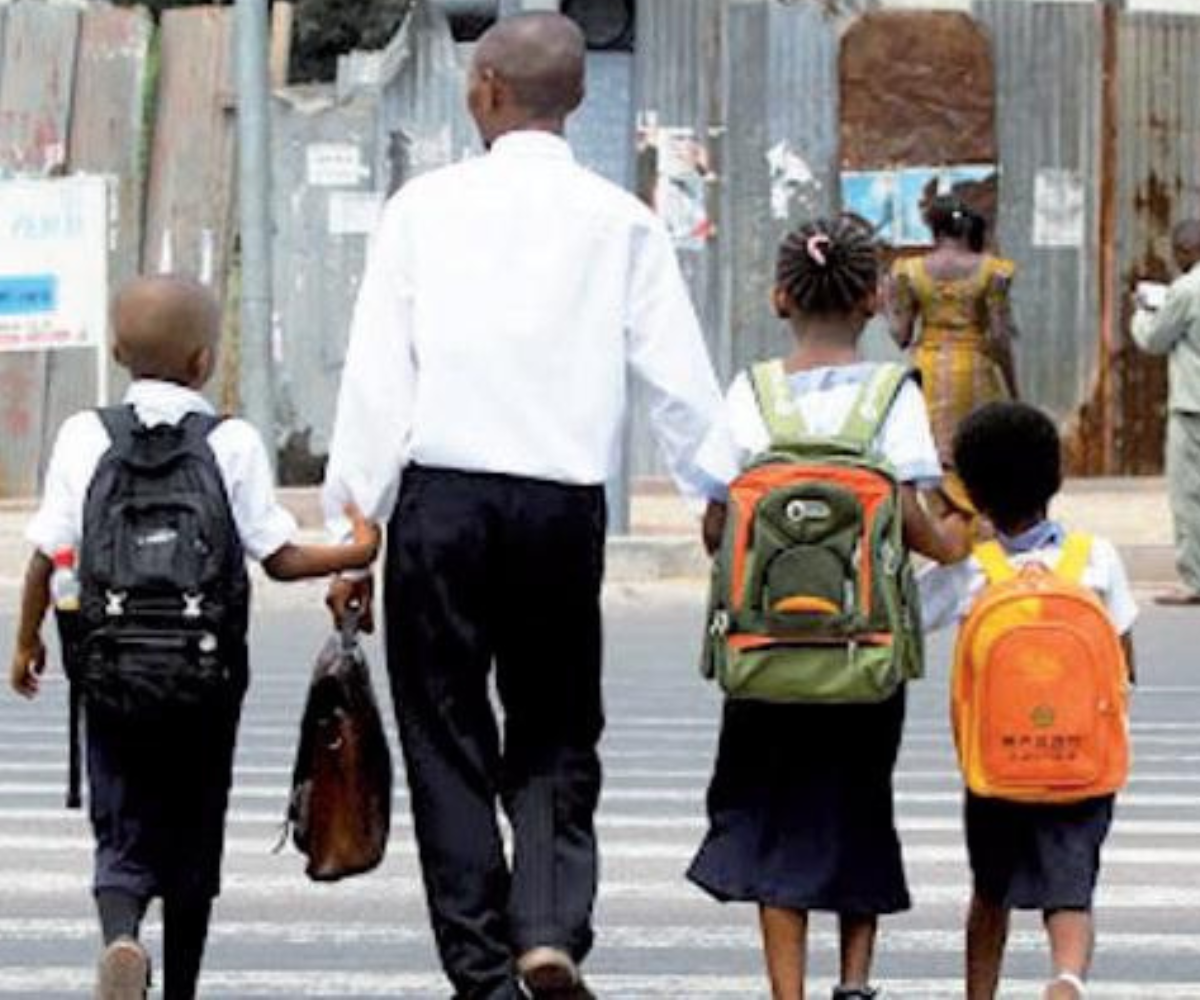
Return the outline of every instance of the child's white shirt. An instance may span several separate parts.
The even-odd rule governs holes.
[[[251,559],[264,560],[294,539],[298,527],[293,517],[277,500],[271,466],[262,439],[253,426],[242,420],[224,419],[207,438],[222,476],[243,548]],[[40,506],[27,528],[25,537],[49,558],[62,547],[78,548],[82,538],[83,513],[87,494],[100,461],[112,442],[97,413],[85,410],[67,419],[60,428],[47,468]],[[188,413],[214,414],[211,404],[201,394],[177,384],[153,380],[137,380],[129,388],[123,401],[134,407],[140,420],[147,425],[178,424]]]
[[[942,473],[924,398],[915,379],[906,379],[877,436],[874,448],[892,464],[900,483],[933,487],[940,482]],[[863,385],[880,366],[869,361],[850,365],[818,368],[789,374],[789,385],[806,425],[814,436],[832,436],[840,431]],[[770,439],[749,375],[742,371],[734,380],[727,393],[727,414],[740,465],[743,469],[752,457],[768,448]]]
[[[965,619],[977,597],[988,583],[982,566],[973,556],[952,566],[931,566],[918,575],[924,628],[930,631],[947,627]],[[1118,634],[1123,635],[1130,631],[1138,616],[1138,610],[1122,560],[1114,545],[1105,538],[1093,536],[1089,558],[1081,583],[1098,595],[1104,604]],[[1015,553],[1009,551],[1009,559],[1016,567],[1039,562],[1053,569],[1061,557],[1064,532],[1058,531],[1050,544]]]

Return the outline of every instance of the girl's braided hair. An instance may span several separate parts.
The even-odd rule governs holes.
[[[879,261],[872,231],[859,219],[847,215],[830,219],[819,219],[808,222],[786,237],[779,251],[776,274],[777,285],[785,291],[800,312],[815,315],[826,315],[852,312],[876,287],[879,271]]]

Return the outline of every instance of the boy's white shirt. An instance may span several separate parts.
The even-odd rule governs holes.
[[[941,468],[924,398],[915,380],[909,378],[902,387],[875,441],[876,449],[892,464],[900,481],[908,484],[935,485],[941,480]],[[868,361],[852,365],[812,369],[789,377],[801,415],[813,436],[834,435],[841,429],[864,383],[879,366]],[[744,467],[752,457],[769,446],[769,432],[763,420],[754,389],[745,372],[736,376],[727,393],[727,417],[738,454],[739,466]]]
[[[298,526],[290,513],[277,501],[272,470],[261,437],[251,424],[239,419],[226,419],[215,428],[208,439],[225,485],[241,542],[249,558],[263,560],[294,539]],[[94,473],[112,441],[95,411],[82,411],[67,419],[60,429],[48,464],[40,506],[26,530],[26,538],[47,557],[62,547],[78,548],[81,541],[84,504]],[[123,402],[133,405],[140,420],[147,425],[176,424],[191,412],[214,414],[213,408],[201,394],[177,384],[153,380],[137,380],[129,387]]]
[[[972,557],[953,566],[930,566],[918,575],[924,628],[929,632],[960,622],[969,612],[975,600],[987,584],[986,575],[976,559]],[[1093,536],[1089,560],[1082,579],[1083,585],[1095,592],[1105,605],[1118,634],[1124,635],[1132,628],[1138,616],[1138,610],[1123,563],[1117,550],[1106,538]],[[1038,562],[1053,568],[1062,555],[1062,545],[1057,543],[1027,552],[1008,555],[1015,567]]]

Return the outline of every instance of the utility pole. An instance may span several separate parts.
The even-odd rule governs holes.
[[[238,199],[240,228],[240,391],[243,415],[262,435],[273,466],[277,450],[272,369],[272,314],[271,213],[268,0],[236,0],[237,125],[239,168]]]

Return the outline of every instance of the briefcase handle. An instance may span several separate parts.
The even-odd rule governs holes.
[[[356,651],[358,645],[358,637],[362,616],[362,608],[360,603],[355,601],[348,604],[345,613],[342,618],[339,631],[341,639],[343,651],[348,653]]]

